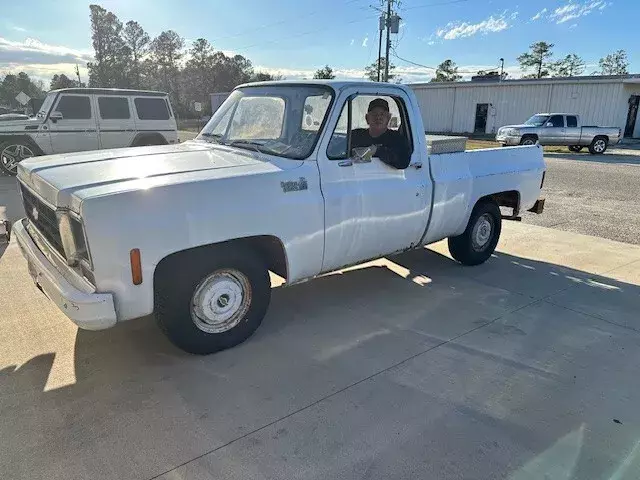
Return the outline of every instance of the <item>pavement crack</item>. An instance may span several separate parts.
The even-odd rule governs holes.
[[[545,302],[551,305],[570,311],[604,322],[608,324],[612,325],[635,332],[640,333],[638,329],[606,319],[597,315],[589,313],[563,305],[555,303],[547,299],[546,298]]]

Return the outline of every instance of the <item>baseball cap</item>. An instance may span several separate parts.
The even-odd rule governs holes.
[[[368,108],[368,112],[369,112],[375,108],[381,108],[388,112],[389,110],[389,106],[387,101],[381,98],[376,98],[370,102]]]

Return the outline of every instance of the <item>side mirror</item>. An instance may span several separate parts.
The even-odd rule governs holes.
[[[389,128],[393,129],[397,129],[398,127],[399,122],[398,121],[398,117],[392,116],[394,117],[391,117],[388,127]]]
[[[58,120],[62,120],[64,118],[62,113],[58,111],[55,111],[51,113],[49,117],[52,121],[54,123],[56,123]]]
[[[545,127],[552,127],[554,126],[552,122],[547,122],[545,125]]]

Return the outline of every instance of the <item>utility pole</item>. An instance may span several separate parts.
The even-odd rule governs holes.
[[[391,12],[393,0],[387,0],[386,30],[386,47],[385,64],[385,68],[384,81],[388,83],[389,77],[389,56],[391,43],[390,38],[390,26]]]
[[[501,65],[500,70],[500,81],[504,80],[503,79],[504,65],[504,58],[500,58]]]
[[[78,87],[80,87],[82,85],[81,80],[78,64],[76,64],[76,66],[75,70],[78,80]]]
[[[386,23],[386,20],[384,14],[382,14],[379,19],[379,35],[377,63],[377,81],[380,82],[381,78],[381,61],[380,63],[382,44],[382,32]]]

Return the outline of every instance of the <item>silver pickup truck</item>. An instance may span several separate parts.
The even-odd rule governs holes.
[[[621,129],[617,127],[582,126],[578,115],[561,113],[542,113],[532,116],[522,125],[509,125],[499,128],[495,140],[504,146],[525,145],[532,145],[538,143],[542,145],[555,145],[568,146],[571,151],[580,152],[584,147],[588,147],[590,154],[601,154],[605,152],[609,145],[616,145],[621,139]]]

